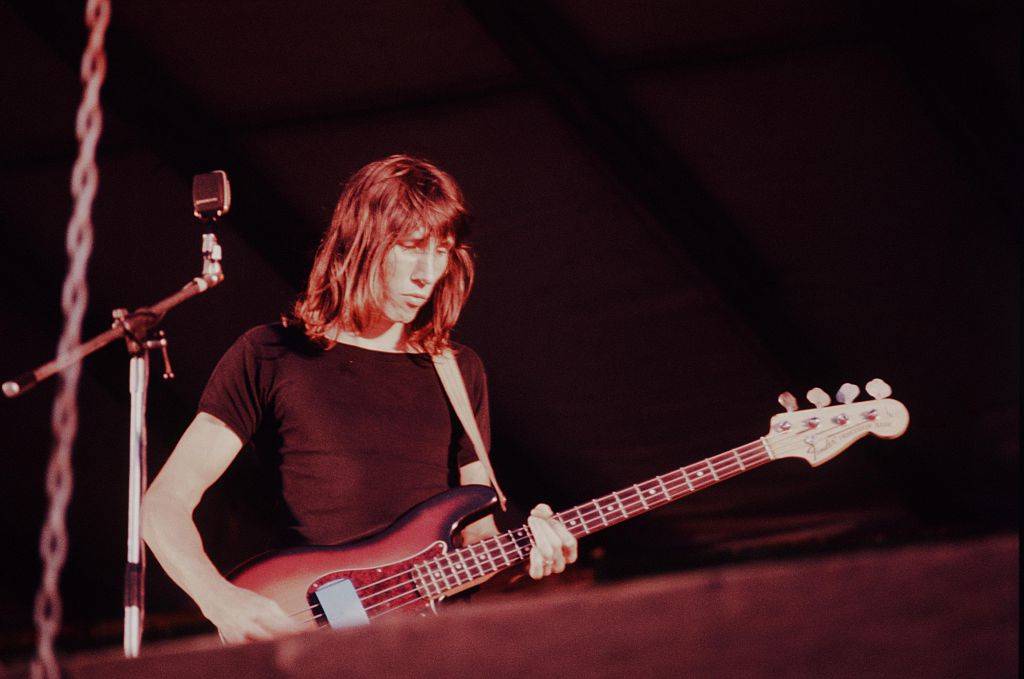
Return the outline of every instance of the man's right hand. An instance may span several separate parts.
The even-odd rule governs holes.
[[[216,594],[204,600],[200,607],[203,613],[217,628],[223,641],[229,644],[258,640],[264,640],[287,634],[297,633],[304,628],[299,623],[288,616],[275,601],[249,590],[227,583],[225,588],[218,590]]]

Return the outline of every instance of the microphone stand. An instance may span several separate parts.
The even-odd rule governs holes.
[[[115,309],[113,327],[49,362],[2,385],[3,393],[12,399],[42,381],[120,338],[125,339],[130,357],[129,367],[130,418],[127,553],[124,581],[124,653],[126,657],[137,657],[140,649],[144,615],[145,552],[141,529],[141,501],[147,485],[146,460],[146,402],[149,374],[149,350],[160,348],[163,358],[165,379],[173,378],[167,350],[168,343],[163,330],[154,331],[169,310],[221,283],[224,277],[221,265],[222,250],[213,231],[202,235],[203,266],[201,275],[194,278],[178,291],[148,307],[142,307],[129,314],[126,309]]]

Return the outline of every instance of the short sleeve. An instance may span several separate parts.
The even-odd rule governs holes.
[[[474,350],[460,345],[456,350],[456,357],[484,444],[489,452],[491,443],[490,428],[489,407],[486,374],[481,360]],[[461,467],[479,460],[476,451],[469,437],[460,425],[457,431],[458,435],[456,440],[457,452],[457,465]]]
[[[245,443],[252,437],[260,423],[266,406],[266,395],[269,391],[261,360],[248,333],[238,339],[228,350],[217,364],[201,396],[198,409],[219,418]]]

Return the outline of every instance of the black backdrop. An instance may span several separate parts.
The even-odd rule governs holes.
[[[490,379],[497,469],[518,507],[577,502],[752,439],[764,432],[778,393],[884,377],[913,413],[909,434],[896,442],[865,441],[821,469],[783,461],[589,541],[586,561],[600,579],[741,559],[973,534],[1017,527],[1019,292],[1019,10],[1010,2],[940,2],[913,9],[900,3],[784,0],[706,3],[549,2],[391,2],[374,3],[115,3],[108,39],[109,61],[86,335],[105,329],[112,307],[144,305],[174,290],[199,270],[198,229],[190,215],[190,178],[217,167],[231,176],[236,205],[222,233],[227,279],[222,287],[176,311],[166,322],[177,381],[153,384],[150,396],[150,469],[157,470],[194,411],[199,391],[219,354],[247,327],[274,319],[293,300],[343,180],[365,162],[397,151],[427,156],[458,178],[474,210],[479,279],[457,334],[485,360]],[[0,374],[8,377],[50,357],[60,331],[59,291],[65,268],[63,249],[83,28],[76,3],[0,2],[0,227],[3,329]],[[126,489],[127,377],[125,352],[116,346],[89,360],[83,377],[75,488],[69,521],[72,549],[62,586],[67,601],[64,649],[112,643],[118,639]],[[20,656],[32,643],[31,602],[38,578],[37,536],[43,514],[51,384],[0,406],[2,531],[9,554],[0,600],[3,655]],[[198,516],[213,559],[225,568],[257,547],[262,536],[244,458],[203,503]],[[151,627],[159,636],[197,629],[197,613],[154,564],[149,581]]]

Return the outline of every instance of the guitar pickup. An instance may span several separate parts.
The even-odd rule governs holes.
[[[351,581],[345,578],[340,578],[320,586],[313,595],[323,612],[329,626],[336,629],[360,626],[369,624],[369,619],[364,609],[361,601]]]

